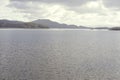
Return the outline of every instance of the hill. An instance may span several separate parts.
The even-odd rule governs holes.
[[[78,26],[74,25],[61,24],[57,22],[52,21],[47,19],[39,19],[31,22],[34,22],[32,23],[40,24],[45,26],[49,26],[49,28],[78,28]]]
[[[42,24],[37,24],[30,22],[26,22],[16,21],[4,20],[0,20],[0,28],[49,28],[49,27],[41,25]]]

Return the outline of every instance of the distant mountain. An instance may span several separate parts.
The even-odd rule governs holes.
[[[93,28],[84,26],[80,26],[72,25],[63,24],[53,21],[46,19],[40,19],[30,22],[15,21],[9,20],[0,20],[0,28],[31,28],[35,29],[40,28],[54,28],[63,29],[61,28],[66,29],[100,29],[98,30],[103,29],[110,29],[107,27],[99,27]],[[111,31],[113,29],[117,30],[115,29],[120,30],[120,27],[116,28],[118,27],[113,28],[115,27],[111,28]]]
[[[26,22],[16,21],[4,20],[0,20],[0,28],[50,28],[45,26],[44,26],[40,24],[36,24],[31,22]]]
[[[96,29],[109,29],[109,27],[95,27],[97,28],[93,28]]]
[[[31,22],[26,22],[18,21],[4,20],[0,20],[0,28],[60,28],[58,29],[63,28],[66,29],[64,28],[69,29],[67,28],[76,29],[90,29],[87,27],[73,25],[61,24],[60,23],[45,19],[38,19],[40,20],[36,20]]]
[[[80,26],[77,28],[84,29],[94,29],[92,27]]]
[[[52,21],[47,19],[41,19],[33,21],[32,22],[32,23],[41,24],[45,26],[49,26],[49,28],[78,28],[78,26],[74,25],[61,24],[57,22]]]
[[[113,28],[109,28],[109,30],[117,30],[115,31],[120,30],[120,27],[111,27]]]

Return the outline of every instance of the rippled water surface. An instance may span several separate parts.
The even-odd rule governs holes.
[[[3,30],[0,30],[0,80],[120,80],[120,32],[104,31],[94,31],[74,30],[23,30],[18,30],[16,29],[12,30],[7,29]]]

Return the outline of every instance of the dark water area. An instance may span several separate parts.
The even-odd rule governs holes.
[[[35,30],[29,29],[24,30],[14,29],[12,30],[6,29],[4,30],[0,30],[0,80],[120,80],[120,32],[110,31],[98,31],[72,30]]]

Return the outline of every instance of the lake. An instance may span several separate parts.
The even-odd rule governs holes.
[[[44,30],[36,29],[1,29],[0,32],[0,80],[120,80],[120,32],[118,31],[102,31],[82,30],[66,30],[60,29],[62,30],[54,29],[42,29]]]

